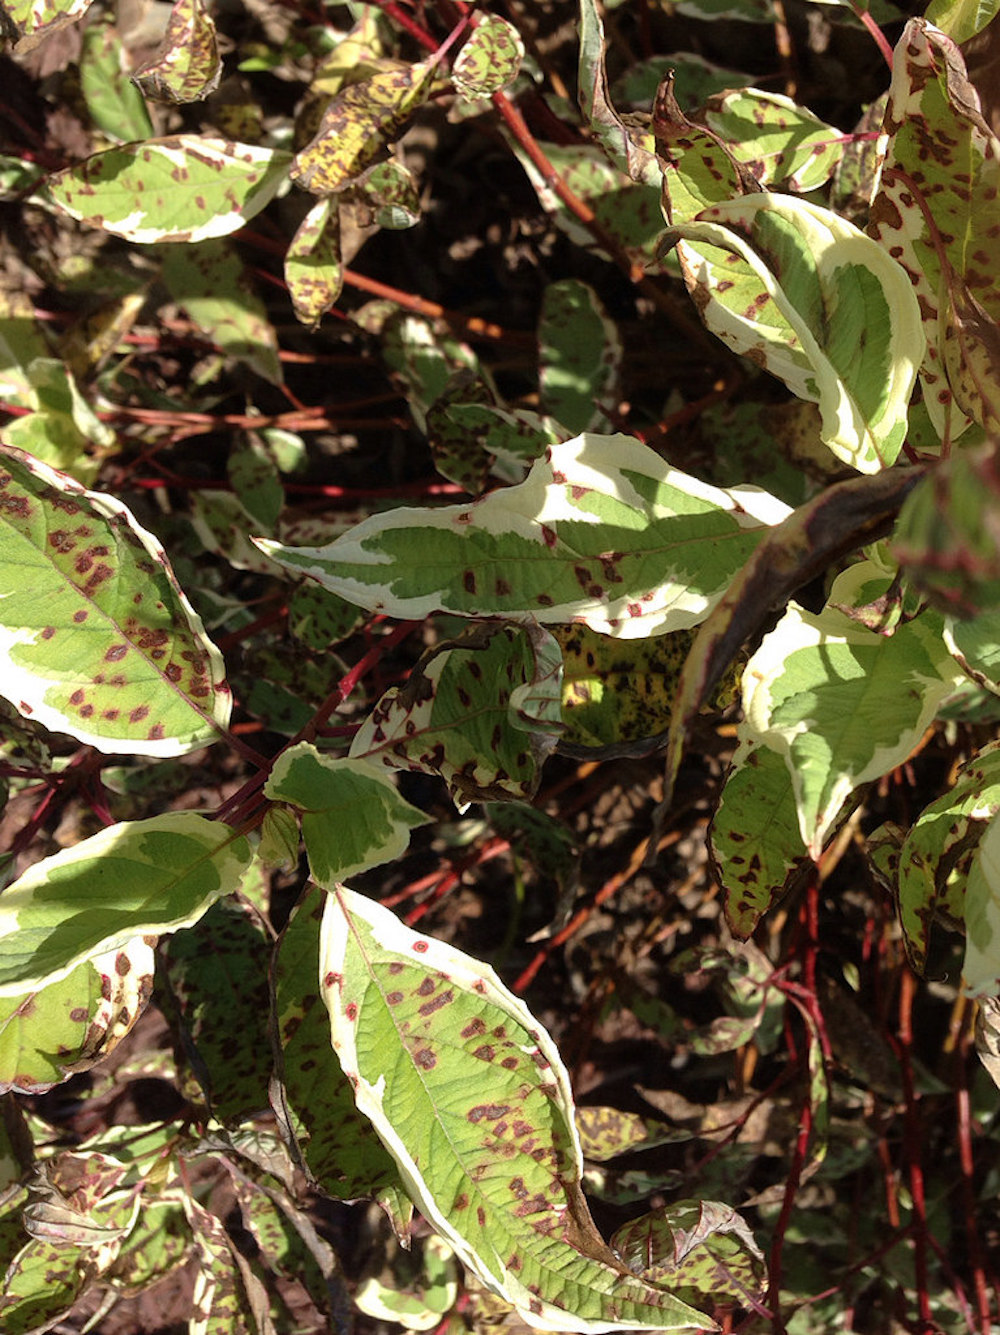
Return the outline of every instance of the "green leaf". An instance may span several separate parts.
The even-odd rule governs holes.
[[[6,31],[8,26],[13,29],[17,39],[17,55],[22,56],[33,50],[45,39],[64,27],[77,22],[90,7],[94,0],[5,0],[3,7],[5,23],[5,36],[12,35]]]
[[[198,921],[217,898],[235,891],[252,858],[248,842],[227,826],[191,812],[173,812],[141,821],[116,825],[33,865],[0,896],[0,996],[11,996],[67,976],[79,963],[110,951],[126,951],[133,937],[169,932]]]
[[[217,46],[215,25],[202,0],[175,0],[163,39],[153,56],[134,71],[133,79],[146,96],[167,102],[186,103],[202,100],[215,91],[221,79],[222,65]]]
[[[85,1071],[111,1053],[129,1032],[145,1008],[153,987],[154,960],[151,946],[138,936],[118,948],[91,957],[60,979],[19,994],[0,996],[0,1092],[11,1090],[26,1094],[41,1094],[76,1073]]]
[[[869,231],[905,270],[917,299],[928,348],[921,372],[925,400],[940,433],[953,394],[961,411],[995,431],[1000,425],[999,291],[995,278],[1000,262],[1000,242],[995,225],[996,201],[1000,184],[1000,142],[982,114],[978,93],[968,78],[962,56],[954,42],[923,19],[910,19],[898,44],[884,126],[888,139],[878,193],[872,205]]]
[[[313,885],[306,890],[280,937],[275,963],[275,1023],[281,1051],[281,1092],[308,1170],[324,1192],[336,1198],[347,1199],[372,1196],[385,1201],[403,1191],[396,1165],[374,1132],[370,1123],[356,1108],[351,1087],[330,1044],[329,1018],[321,999],[319,983],[319,955],[320,925],[328,895]]]
[[[934,25],[956,43],[962,44],[989,25],[1000,7],[997,0],[931,0],[924,15],[927,22]]]
[[[1000,608],[995,608],[967,620],[946,619],[944,639],[946,645],[963,669],[978,683],[994,694],[1000,694]]]
[[[99,228],[136,243],[199,241],[224,236],[240,228],[268,204],[287,179],[291,156],[287,151],[236,143],[217,137],[183,134],[124,145],[101,152],[48,178],[47,195],[57,207],[88,226]]]
[[[539,393],[542,409],[572,433],[602,430],[610,424],[621,394],[622,343],[616,326],[609,318],[596,292],[586,284],[572,278],[548,285],[544,291],[538,329],[539,357]]]
[[[966,911],[966,888],[971,863],[989,823],[1000,813],[1000,742],[987,745],[962,767],[951,789],[924,808],[911,829],[900,852],[898,867],[898,902],[900,922],[914,968],[922,970],[926,961],[931,930],[936,915],[943,912],[951,921],[962,922]],[[1000,978],[1000,962],[993,971]]]
[[[50,1328],[67,1313],[90,1280],[80,1264],[80,1250],[76,1245],[31,1239],[13,1258],[0,1285],[0,1315],[5,1335],[31,1335]]]
[[[397,1245],[390,1247],[388,1262],[383,1256],[379,1274],[363,1274],[355,1290],[353,1301],[362,1312],[378,1321],[389,1321],[404,1325],[408,1331],[430,1331],[440,1326],[444,1315],[453,1307],[458,1293],[458,1270],[452,1249],[442,1238],[432,1234],[418,1242],[416,1249],[405,1251]]]
[[[210,240],[197,245],[170,247],[164,257],[161,278],[174,301],[182,306],[193,323],[228,356],[241,361],[273,384],[281,385],[283,374],[278,356],[277,335],[267,316],[264,303],[253,288],[239,256],[227,242]]]
[[[734,1209],[718,1201],[682,1200],[653,1211],[623,1226],[614,1235],[611,1242],[626,1263],[649,1281],[698,1294],[709,1292],[721,1299],[730,1298],[748,1307],[748,1299],[761,1298],[767,1281],[764,1259],[748,1225]]]
[[[402,799],[391,779],[373,761],[325,756],[309,743],[300,743],[280,754],[265,785],[264,794],[272,800],[288,803],[300,811],[303,837],[313,879],[328,889],[342,879],[399,857],[409,845],[410,830],[428,822],[424,814]]]
[[[284,274],[297,319],[314,329],[323,315],[335,302],[343,288],[343,267],[341,263],[339,213],[336,201],[323,197],[312,205],[300,224],[287,248],[284,264]]]
[[[994,816],[979,840],[969,867],[964,903],[964,917],[966,932],[966,944],[963,972],[964,985],[971,995],[996,996],[1000,990],[1000,871],[1000,819]]]
[[[603,20],[596,0],[579,0],[579,34],[580,46],[578,70],[579,101],[585,119],[607,155],[619,170],[633,181],[660,188],[661,171],[653,150],[652,136],[648,131],[624,120],[612,105],[608,93],[605,60],[605,38]]]
[[[780,753],[745,740],[735,753],[710,830],[710,849],[717,877],[724,891],[726,918],[736,937],[748,939],[765,913],[779,900],[796,874],[810,862],[799,827],[792,774]]]
[[[24,450],[42,462],[65,471],[86,485],[95,479],[99,465],[91,450],[114,450],[117,446],[116,435],[95,413],[81,393],[72,373],[62,361],[46,357],[32,359],[25,369],[30,388],[20,401],[35,410],[26,415],[13,418],[4,428],[4,440],[7,445]]]
[[[845,136],[786,96],[753,88],[721,92],[709,99],[703,113],[706,126],[723,139],[736,159],[750,169],[757,181],[769,189],[777,187],[803,194],[824,186],[832,175],[843,153]]]
[[[230,450],[227,461],[227,476],[243,507],[254,521],[269,531],[273,530],[284,501],[284,493],[277,464],[264,438],[255,433],[247,433],[237,438]]]
[[[122,1249],[106,1277],[115,1289],[127,1295],[140,1293],[176,1271],[188,1261],[193,1247],[193,1238],[181,1207],[175,1203],[145,1199],[132,1231],[123,1244]]]
[[[295,589],[288,601],[288,628],[291,635],[312,649],[323,651],[345,639],[358,627],[363,618],[362,612],[352,603],[312,582],[304,582]]]
[[[326,195],[343,188],[374,162],[399,135],[410,116],[429,97],[438,62],[430,60],[421,63],[396,65],[349,84],[335,95],[323,115],[318,131],[310,142],[296,154],[291,167],[291,177],[297,184],[317,195]]]
[[[519,72],[524,55],[524,44],[516,27],[502,17],[484,13],[453,62],[451,74],[456,91],[462,96],[471,99],[485,98],[513,83]]]
[[[889,637],[868,629],[834,607],[853,604],[852,596],[871,573],[871,566],[854,566],[835,582],[827,607],[817,616],[793,603],[750,660],[742,678],[748,738],[783,754],[791,771],[802,838],[812,857],[817,858],[844,802],[856,788],[891,771],[910,754],[959,675],[941,644],[939,630],[925,617],[900,625]]]
[[[709,329],[740,353],[746,354],[786,383],[797,397],[820,404],[823,438],[836,457],[863,473],[875,473],[894,462],[905,439],[909,399],[925,347],[917,300],[904,270],[880,247],[845,220],[827,210],[790,196],[755,194],[722,202],[703,211],[695,220],[674,226],[668,235],[680,239],[679,253],[684,277]]]
[[[604,1162],[620,1155],[675,1142],[678,1136],[672,1128],[661,1122],[612,1107],[590,1106],[576,1108],[575,1123],[584,1158],[590,1161]],[[683,1139],[689,1139],[689,1133],[681,1132]]]
[[[532,616],[544,624],[580,620],[594,629],[629,639],[688,627],[702,620],[766,532],[762,525],[784,519],[788,508],[755,488],[716,489],[667,465],[654,451],[627,436],[584,435],[552,447],[521,485],[495,491],[474,504],[423,510],[406,508],[371,517],[323,548],[292,548],[259,539],[258,544],[270,557],[365,608],[403,618],[421,618],[438,609],[466,616]]]
[[[550,1038],[491,970],[443,943],[410,932],[387,909],[343,888],[329,895],[322,925],[320,973],[334,1047],[354,1088],[357,1103],[389,1150],[420,1210],[484,1285],[514,1305],[525,1322],[543,1329],[593,1332],[640,1327],[650,1329],[715,1328],[708,1318],[630,1273],[598,1235],[580,1191],[581,1158],[568,1075]]]
[[[399,311],[391,315],[382,328],[382,351],[386,364],[397,379],[401,381],[415,422],[420,430],[426,432],[428,410],[444,393],[455,373],[468,372],[478,374],[480,370],[478,358],[470,346],[458,340],[426,318]]]
[[[662,172],[662,214],[671,222],[687,221],[695,217],[701,210],[738,196],[759,191],[760,187],[750,170],[741,166],[731,148],[715,131],[689,119],[682,111],[675,97],[673,72],[668,71],[653,100],[652,127],[657,156]],[[661,244],[658,248],[658,258],[663,251]]]
[[[421,215],[420,187],[411,170],[395,158],[390,158],[383,162],[379,162],[362,174],[351,189],[351,197],[362,224],[369,221],[377,226],[391,230],[404,230],[416,225]]]
[[[0,446],[0,493],[4,498],[0,540],[0,580],[3,656],[2,691],[23,714],[56,731],[66,732],[102,751],[158,756],[179,755],[215,740],[228,725],[231,699],[221,659],[177,584],[162,548],[117,498],[90,491],[21,452]]]
[[[118,30],[109,22],[89,23],[83,30],[79,67],[81,87],[92,122],[105,136],[116,142],[145,139],[153,134],[151,121],[142,95],[128,79],[126,56]]]
[[[561,657],[557,645],[542,629],[489,625],[474,628],[458,640],[444,642],[428,652],[411,674],[405,686],[392,689],[381,698],[352,741],[351,755],[390,768],[442,775],[457,803],[505,798],[530,798],[538,788],[543,760],[553,750],[562,728],[560,714]]]
[[[186,1041],[198,1056],[194,1068],[214,1117],[227,1125],[248,1121],[268,1107],[268,1081],[272,1072],[267,1023],[269,1004],[268,969],[271,947],[256,918],[243,905],[218,901],[209,908],[193,930],[181,930],[172,937],[165,950],[166,983],[179,1009],[178,1020]]]

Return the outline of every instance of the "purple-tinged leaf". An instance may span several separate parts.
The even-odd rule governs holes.
[[[218,51],[214,21],[201,0],[175,0],[161,44],[152,57],[133,72],[133,80],[147,97],[167,102],[186,103],[202,100],[218,88],[223,66]]]

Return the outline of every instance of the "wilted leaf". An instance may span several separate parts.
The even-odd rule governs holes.
[[[257,544],[272,558],[370,610],[410,619],[441,609],[465,616],[532,616],[542,623],[582,621],[594,629],[631,639],[688,627],[702,620],[764,535],[764,524],[782,521],[788,508],[754,488],[716,489],[671,468],[650,449],[627,436],[584,435],[552,447],[521,485],[501,489],[472,504],[431,509],[402,509],[371,517],[324,548],[292,548],[261,540]]]
[[[667,235],[680,240],[679,255],[685,280],[708,328],[736,351],[749,356],[783,381],[798,398],[820,404],[823,438],[836,457],[863,473],[875,473],[894,462],[905,440],[909,399],[925,347],[918,304],[907,275],[883,249],[837,214],[792,196],[753,194],[709,206],[695,220],[675,225]]]
[[[140,821],[115,825],[33,865],[0,896],[0,996],[12,996],[67,976],[79,963],[111,951],[126,951],[134,937],[171,931],[194,924],[217,898],[237,890],[252,857],[248,842],[223,823],[189,812],[174,812]]]
[[[713,130],[690,120],[682,111],[675,97],[673,72],[668,72],[656,92],[653,106],[652,125],[657,156],[662,170],[662,215],[671,222],[692,219],[703,209],[746,193],[759,190],[760,186],[750,170],[741,166],[729,145]]]
[[[410,830],[428,822],[423,814],[400,797],[391,779],[373,761],[325,756],[307,742],[283,751],[274,765],[263,792],[269,799],[289,804],[300,811],[303,837],[313,879],[328,889],[338,881],[398,857],[408,848]]]
[[[76,483],[17,450],[0,448],[0,493],[4,497],[0,539],[4,670],[0,687],[24,715],[105,751],[157,756],[178,755],[215,740],[228,724],[231,700],[221,659],[177,584],[162,548],[117,498],[85,490]]]
[[[133,79],[146,96],[168,102],[187,103],[204,99],[216,89],[221,78],[222,66],[217,46],[215,25],[202,0],[175,0],[162,42],[153,56],[134,71]]]
[[[48,178],[45,190],[53,203],[72,217],[136,243],[201,241],[230,234],[267,206],[287,178],[291,155],[287,151],[231,142],[214,136],[181,135],[123,145],[97,154]]]
[[[425,656],[405,685],[385,693],[352,741],[351,755],[388,767],[442,775],[457,802],[508,797],[532,797],[539,782],[542,762],[554,747],[561,728],[560,703],[561,658],[556,644],[543,630],[491,624],[468,631],[463,638],[438,645]]]
[[[579,8],[579,37],[580,45],[578,75],[579,98],[584,117],[612,162],[630,179],[647,186],[661,187],[661,171],[653,149],[652,135],[648,130],[622,118],[611,103],[608,91],[604,53],[605,45],[603,20],[596,0],[581,0]]]
[[[628,1272],[598,1235],[580,1191],[581,1160],[568,1077],[552,1041],[489,969],[443,943],[409,932],[387,909],[343,888],[329,895],[321,933],[321,979],[335,1049],[354,1087],[357,1103],[395,1158],[408,1189],[427,1218],[484,1285],[512,1303],[526,1322],[543,1329],[595,1332],[625,1328],[669,1329],[714,1328],[706,1317]]]

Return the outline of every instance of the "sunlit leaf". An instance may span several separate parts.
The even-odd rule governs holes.
[[[127,71],[127,59],[118,29],[109,22],[88,24],[83,30],[81,55],[79,64],[81,87],[92,122],[107,138],[118,142],[143,139],[152,135],[152,125],[142,94],[130,83]]]
[[[0,451],[0,491],[4,498],[0,539],[4,670],[0,677],[0,689],[25,716],[105,751],[158,756],[178,755],[215,740],[228,723],[231,701],[221,659],[176,582],[163,549],[116,498],[90,491],[19,451],[7,448]]]
[[[339,213],[336,202],[324,197],[313,204],[295,232],[286,252],[284,264],[285,278],[297,318],[304,324],[315,327],[323,315],[337,300],[343,285],[343,272],[340,255]]]
[[[343,888],[328,896],[321,937],[321,978],[334,1047],[354,1087],[356,1101],[390,1151],[419,1208],[483,1284],[512,1303],[526,1322],[541,1329],[587,1332],[632,1328],[663,1329],[712,1328],[709,1319],[627,1271],[597,1233],[579,1189],[581,1162],[568,1077],[553,1043],[518,999],[507,991],[490,969],[442,943],[409,931],[386,909]]]
[[[173,812],[140,821],[115,825],[33,865],[0,896],[0,996],[14,996],[67,976],[81,962],[112,951],[127,951],[134,936],[165,933],[196,922],[218,897],[236,891],[252,857],[248,842],[224,824],[190,812]]]
[[[218,87],[222,72],[214,22],[202,0],[175,0],[163,39],[154,55],[134,71],[133,77],[136,83],[148,97],[170,102],[187,103],[204,99]]]
[[[124,145],[94,155],[47,178],[46,194],[60,209],[89,226],[103,229],[136,243],[199,241],[230,234],[262,210],[287,180],[291,156],[287,151],[227,141],[216,137],[184,134]]]
[[[656,453],[629,437],[586,434],[552,447],[519,486],[500,489],[473,504],[432,509],[403,509],[371,517],[325,548],[292,548],[264,540],[257,543],[270,557],[370,610],[412,619],[440,609],[467,616],[530,614],[543,624],[579,620],[596,629],[628,639],[688,627],[702,620],[767,530],[762,525],[784,519],[788,508],[754,488],[716,489],[668,466]]]
[[[303,836],[313,879],[328,889],[342,879],[394,859],[407,849],[411,830],[427,822],[427,817],[400,797],[392,780],[373,761],[325,756],[309,743],[301,743],[281,753],[273,767],[264,790],[269,799],[286,803],[299,810]]]
[[[839,131],[783,95],[753,88],[718,93],[709,99],[703,113],[706,126],[723,139],[736,159],[750,169],[761,184],[769,188],[777,186],[802,194],[820,188],[830,179],[844,149],[844,138]]]
[[[493,93],[510,85],[517,77],[524,54],[524,43],[516,27],[502,17],[485,13],[480,16],[480,20],[454,60],[451,73],[456,90],[464,97],[472,99],[489,97]]]
[[[998,13],[998,0],[931,0],[924,15],[929,24],[933,24],[956,43],[964,43],[987,26]]]

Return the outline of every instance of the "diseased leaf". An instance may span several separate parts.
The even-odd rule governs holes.
[[[315,885],[306,890],[280,937],[274,969],[275,1018],[281,1053],[280,1088],[307,1169],[326,1193],[340,1200],[372,1196],[385,1204],[400,1198],[403,1190],[396,1164],[373,1131],[371,1124],[356,1108],[351,1087],[330,1044],[329,1018],[321,999],[319,979],[320,925],[328,895]],[[399,1218],[400,1230],[405,1232],[409,1218]]]
[[[652,1283],[660,1284],[695,1295],[710,1293],[748,1305],[747,1298],[760,1298],[766,1283],[765,1261],[748,1225],[736,1211],[719,1201],[678,1200],[627,1224],[615,1232],[611,1242],[626,1263]]]
[[[513,83],[519,72],[524,55],[524,44],[516,27],[501,17],[486,13],[481,15],[478,23],[454,60],[451,73],[456,92],[469,99],[485,98]]]
[[[310,142],[296,154],[290,170],[291,177],[299,185],[315,194],[325,195],[343,188],[375,161],[399,135],[410,115],[428,98],[437,67],[435,60],[420,63],[396,65],[349,84],[336,94],[324,113],[318,130]]]
[[[923,19],[910,19],[897,46],[884,130],[888,140],[878,193],[872,204],[869,232],[905,270],[917,299],[926,339],[926,356],[921,369],[925,400],[940,434],[954,394],[962,411],[995,431],[1000,425],[1000,378],[996,360],[999,343],[1000,291],[995,279],[1000,261],[1000,237],[995,224],[1000,186],[1000,144],[982,114],[979,98],[955,42]]]
[[[297,319],[315,329],[323,315],[339,297],[343,284],[343,271],[340,254],[339,212],[335,201],[324,197],[312,205],[296,231],[287,249],[284,264],[285,278]]]
[[[940,642],[940,634],[924,617],[904,624],[888,637],[869,630],[833,607],[853,602],[851,595],[865,576],[865,567],[852,567],[836,581],[827,607],[816,616],[793,604],[750,660],[743,677],[744,707],[748,737],[783,754],[792,773],[802,839],[813,858],[817,858],[844,802],[859,785],[885,775],[910,754],[958,676]]]
[[[542,410],[571,432],[600,431],[609,425],[620,397],[622,346],[619,334],[596,293],[591,287],[573,278],[547,285],[543,296],[538,331],[539,353],[539,389]]]
[[[223,1123],[236,1124],[249,1120],[268,1107],[268,1085],[271,1069],[267,1024],[269,998],[267,974],[271,947],[260,925],[243,905],[220,901],[209,908],[194,931],[182,930],[173,935],[164,952],[165,982],[178,1009],[176,1021],[186,1038],[185,1048],[195,1052],[194,1074],[203,1084],[205,1097],[213,1116]]]
[[[671,467],[647,447],[627,436],[584,435],[550,448],[547,459],[537,461],[523,484],[495,491],[476,503],[430,510],[402,509],[371,517],[324,548],[295,548],[259,539],[258,546],[272,558],[365,608],[404,618],[419,618],[439,609],[466,616],[531,616],[544,624],[580,620],[594,629],[629,639],[686,628],[702,620],[764,535],[763,524],[781,522],[787,507],[755,488],[715,489]]]
[[[389,230],[405,230],[417,224],[421,211],[420,188],[413,174],[405,164],[393,157],[368,169],[352,187],[351,198],[362,225],[370,223]]]
[[[152,992],[154,965],[152,947],[138,936],[121,948],[92,956],[61,979],[22,994],[0,996],[0,1093],[10,1090],[25,1094],[40,1094],[78,1072],[85,1071],[111,1053],[140,1017]]]
[[[678,1137],[672,1128],[661,1122],[612,1107],[588,1106],[576,1108],[575,1123],[584,1159],[602,1162],[624,1154],[675,1142]],[[688,1139],[688,1132],[683,1132],[683,1138]]]
[[[682,111],[675,97],[673,72],[668,71],[656,92],[653,105],[652,127],[658,160],[662,170],[662,189],[661,204],[663,215],[669,222],[692,219],[703,209],[737,196],[758,191],[760,187],[752,172],[741,165],[727,143],[713,130],[690,120]]]
[[[230,234],[266,207],[288,177],[291,156],[287,151],[236,143],[215,137],[184,134],[123,145],[94,155],[79,164],[49,176],[45,193],[58,208],[87,225],[102,229],[136,243],[200,241]]]
[[[15,996],[66,977],[80,963],[111,951],[127,952],[133,937],[172,931],[197,922],[215,900],[236,890],[252,858],[248,842],[224,824],[190,812],[174,812],[140,821],[115,825],[33,865],[0,896],[0,997]]]
[[[952,788],[923,809],[906,838],[898,862],[898,899],[899,917],[909,956],[915,969],[922,971],[926,961],[932,925],[938,913],[959,924],[965,917],[966,886],[973,857],[990,822],[1000,813],[1000,742],[987,745],[962,767]],[[1000,978],[1000,959],[996,960],[995,974]]]
[[[202,0],[175,0],[163,39],[153,56],[134,71],[132,78],[147,97],[178,104],[203,100],[217,88],[222,74],[222,65],[218,50],[214,22]]]
[[[537,789],[543,761],[554,748],[561,729],[560,702],[561,657],[557,646],[542,628],[523,628],[490,624],[469,631],[460,639],[440,644],[426,654],[403,687],[393,688],[380,699],[352,741],[351,755],[388,768],[442,775],[457,803],[504,798],[530,798]]]
[[[178,1270],[189,1258],[194,1245],[194,1240],[180,1205],[171,1202],[161,1203],[154,1199],[143,1199],[143,1206],[107,1277],[115,1289],[127,1295],[138,1294]]]
[[[18,450],[0,446],[0,618],[3,661],[0,688],[22,714],[56,731],[67,732],[100,750],[154,756],[179,755],[217,739],[228,724],[232,701],[220,657],[176,582],[163,549],[115,497],[89,491]]]
[[[735,935],[744,941],[752,934],[763,914],[776,904],[796,874],[810,862],[799,827],[792,776],[780,753],[746,740],[741,744],[734,756],[710,830],[710,850],[717,877],[724,890],[726,919]]]
[[[228,478],[243,506],[255,521],[269,531],[273,531],[284,501],[284,493],[277,464],[264,438],[256,433],[247,433],[237,438],[230,450],[226,464]]]
[[[94,0],[6,0],[2,8],[5,22],[4,36],[13,35],[17,38],[17,54],[22,56],[33,50],[44,40],[61,29],[78,21],[90,7]]]
[[[15,1254],[0,1285],[0,1315],[5,1335],[31,1335],[35,1332],[49,1328],[67,1314],[88,1282],[88,1277],[79,1264],[80,1249],[72,1244],[32,1239]]]
[[[579,97],[583,114],[599,142],[616,167],[633,181],[659,189],[662,172],[653,152],[652,134],[624,121],[609,101],[604,53],[605,45],[603,20],[596,0],[579,0],[579,37],[580,45],[578,75]]]
[[[685,280],[708,328],[736,351],[748,355],[784,382],[798,398],[820,404],[823,439],[837,458],[864,473],[875,473],[896,461],[906,434],[908,403],[925,348],[917,300],[907,275],[885,251],[845,220],[830,211],[791,196],[754,194],[724,201],[703,210],[694,220],[673,226],[667,236],[681,240],[678,251]]]
[[[280,754],[265,785],[264,794],[273,801],[286,802],[300,811],[303,837],[313,879],[328,889],[342,879],[399,857],[408,847],[410,830],[428,822],[423,814],[400,797],[391,779],[374,763],[366,759],[325,756],[309,743],[300,743]]]
[[[524,1320],[539,1329],[588,1332],[633,1328],[661,1329],[714,1328],[708,1318],[630,1273],[598,1235],[580,1191],[581,1158],[568,1077],[552,1041],[491,970],[450,947],[405,929],[388,910],[347,889],[329,895],[321,931],[321,988],[330,1016],[332,1043],[355,1090],[356,1101],[394,1157],[408,1189],[423,1213],[482,1283],[515,1306]]]
[[[160,276],[171,296],[185,311],[194,324],[224,353],[241,361],[273,384],[281,384],[283,379],[275,330],[267,317],[265,305],[251,284],[239,256],[227,242],[209,239],[196,245],[170,247],[165,256]]]
[[[845,147],[845,136],[784,95],[753,88],[720,92],[709,98],[704,110],[705,125],[725,142],[733,156],[753,173],[756,180],[767,188],[779,187],[802,194],[824,186],[833,174]]]

